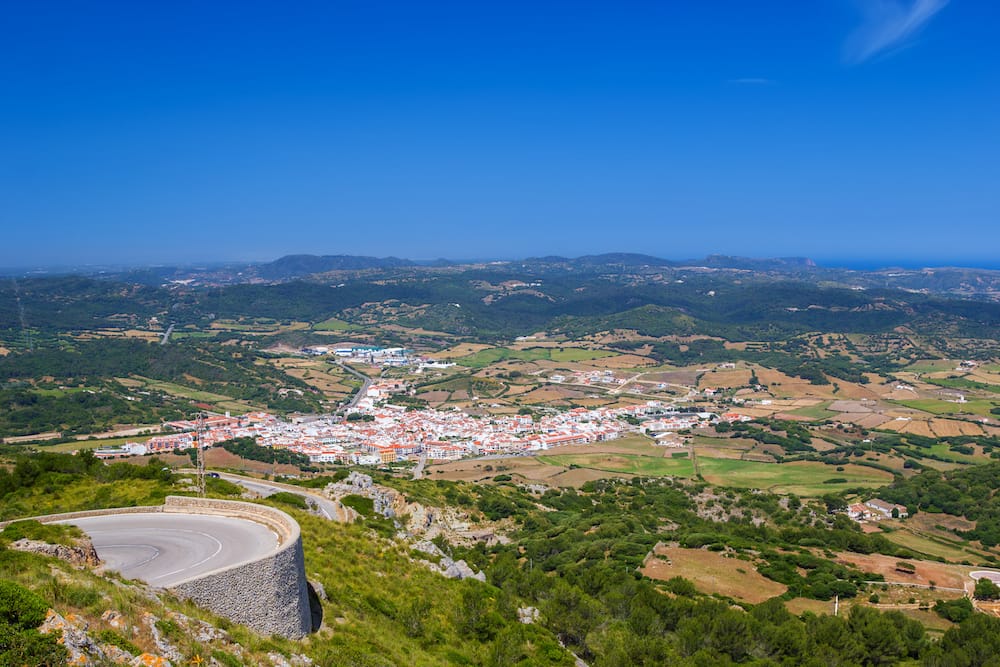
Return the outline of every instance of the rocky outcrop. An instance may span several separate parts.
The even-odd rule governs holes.
[[[39,632],[46,634],[56,634],[59,638],[59,643],[63,645],[69,653],[68,665],[88,665],[113,663],[122,664],[133,659],[132,655],[117,647],[99,643],[92,638],[88,632],[89,625],[87,621],[72,614],[63,616],[50,609],[44,622],[39,628]]]
[[[54,557],[80,567],[85,566],[95,567],[100,565],[101,561],[91,541],[85,538],[78,539],[75,545],[71,546],[50,543],[24,538],[11,543],[10,548],[20,551],[29,552]]]
[[[456,561],[448,556],[435,544],[427,540],[422,540],[413,545],[414,550],[430,555],[438,560],[436,564],[430,561],[424,560],[420,561],[431,569],[440,573],[447,578],[464,579],[470,578],[485,582],[486,580],[485,573],[475,571],[463,560]]]

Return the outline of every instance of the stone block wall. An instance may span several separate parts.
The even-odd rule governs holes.
[[[201,606],[238,623],[246,625],[263,634],[275,634],[296,639],[310,632],[312,623],[300,530],[295,520],[280,510],[251,503],[171,496],[166,499],[163,511],[232,516],[264,523],[278,534],[280,544],[275,552],[262,559],[218,570],[175,584],[172,589]]]
[[[293,518],[277,509],[251,503],[178,496],[168,496],[163,506],[132,507],[95,510],[30,517],[43,523],[106,515],[161,512],[218,515],[253,521],[266,525],[278,535],[279,546],[274,552],[260,559],[216,570],[178,583],[171,589],[203,607],[263,634],[274,634],[297,639],[312,631],[312,621],[300,529]],[[11,522],[1,522],[1,529]]]

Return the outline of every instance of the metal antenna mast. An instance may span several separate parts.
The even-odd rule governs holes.
[[[196,435],[195,437],[196,461],[199,495],[204,498],[206,494],[205,475],[204,448],[204,441],[205,417],[204,412],[200,412],[198,417]]]

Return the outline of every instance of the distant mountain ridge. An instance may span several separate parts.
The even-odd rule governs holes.
[[[704,259],[704,265],[715,268],[741,269],[762,271],[773,270],[793,270],[819,268],[817,264],[811,259],[803,257],[755,258],[721,255],[710,255]]]
[[[297,254],[284,256],[274,261],[256,266],[256,272],[262,278],[269,280],[278,280],[289,279],[338,270],[353,271],[369,269],[388,269],[414,266],[418,264],[410,260],[393,257],[380,258],[365,256],[339,255],[322,255]]]

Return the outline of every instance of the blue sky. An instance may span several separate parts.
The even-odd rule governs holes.
[[[0,265],[264,260],[295,252],[470,258],[633,251],[680,259],[716,253],[762,256],[800,255],[829,261],[1000,264],[1000,3],[968,0],[840,0],[789,1],[447,2],[49,2],[4,3],[0,22]]]

